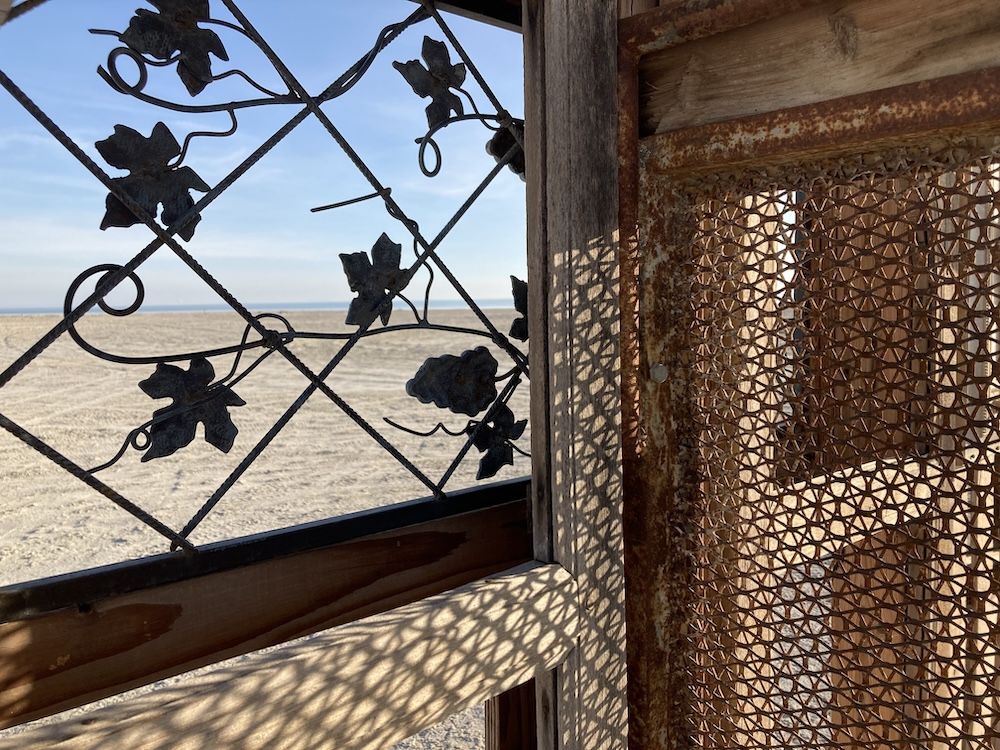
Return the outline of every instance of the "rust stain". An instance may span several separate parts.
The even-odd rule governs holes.
[[[641,750],[689,748],[693,741],[689,722],[693,697],[689,683],[691,652],[689,625],[693,604],[691,537],[695,533],[699,486],[690,351],[693,333],[692,286],[688,216],[683,195],[667,180],[660,179],[643,166],[640,170],[638,252],[641,268],[638,274],[640,309],[637,359],[623,362],[627,382],[634,393],[642,450],[626,458],[625,475],[626,602],[630,721],[629,745]],[[643,143],[638,156],[642,165],[652,156]],[[660,378],[649,377],[651,366],[658,364]]]
[[[54,671],[63,667],[70,661],[71,657],[69,654],[61,655],[56,658],[55,662],[49,666],[49,672]]]
[[[661,157],[653,167],[657,172],[677,174],[698,174],[723,166],[729,168],[788,161],[805,157],[855,152],[862,146],[869,148],[936,135],[979,130],[1000,125],[1000,68],[956,75],[779,111],[684,129],[648,137]]]

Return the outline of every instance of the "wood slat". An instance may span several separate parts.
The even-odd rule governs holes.
[[[774,111],[1000,65],[1000,5],[993,0],[956,0],[944,4],[936,0],[838,0],[770,21],[688,43],[646,56],[642,61],[640,119],[642,134],[660,133],[748,115]]]
[[[576,587],[572,576],[558,565],[530,564],[273,650],[251,655],[228,667],[123,704],[88,713],[84,718],[43,727],[0,741],[0,750],[85,750],[124,748],[131,750],[203,750],[209,748],[379,750],[527,680],[538,669],[550,669],[564,659],[573,646],[577,631]]]
[[[486,750],[533,750],[537,747],[536,734],[536,691],[533,679],[490,700],[486,706]]]
[[[521,0],[448,0],[436,3],[436,9],[449,12],[513,31],[520,31],[521,23]]]
[[[0,625],[0,725],[7,727],[188,670],[381,612],[530,560],[533,556],[524,500],[496,507],[417,525],[309,552],[92,602],[37,617]]]

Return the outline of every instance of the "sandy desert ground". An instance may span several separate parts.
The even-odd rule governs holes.
[[[427,488],[326,396],[314,393],[190,536],[198,544],[246,535],[428,495]],[[165,551],[167,540],[5,431],[0,431],[0,505],[0,586]],[[170,401],[152,399],[137,386],[154,372],[155,365],[109,362],[87,353],[64,334],[0,390],[0,412],[89,470],[113,458],[134,430]],[[118,463],[98,473],[101,480],[175,530],[182,528],[309,384],[283,357],[274,353],[231,388],[246,405],[228,408],[238,434],[229,454],[206,443],[199,428],[195,441],[171,455],[142,462],[143,452],[129,446]],[[330,387],[432,480],[440,479],[461,447],[462,439],[441,434],[425,437],[407,434],[385,423],[384,417],[425,432],[441,422],[453,430],[464,427],[468,418],[419,402],[405,393],[405,384],[426,359],[485,345],[496,354],[503,374],[511,364],[484,336],[423,328],[375,335],[360,340],[327,380]],[[79,331],[89,344],[120,357],[145,357],[212,349],[239,343],[246,326],[234,313],[143,313],[121,318],[91,313],[80,322]],[[400,745],[399,749],[463,750],[482,746],[482,709],[464,714]],[[57,316],[0,316],[0,368],[6,368],[57,322]],[[296,332],[348,332],[342,311],[281,313]],[[344,342],[301,336],[290,347],[315,372],[327,364]],[[482,328],[470,311],[430,310],[431,323],[458,328]],[[474,485],[480,455],[474,448],[455,472],[448,489]],[[527,417],[527,382],[514,395],[510,405],[518,419]],[[528,459],[518,456],[496,479],[527,474]],[[516,312],[490,311],[498,328],[506,334]],[[230,370],[233,356],[212,359],[217,379]],[[413,322],[413,315],[397,309],[391,323]],[[251,364],[258,348],[239,363],[240,372]],[[285,323],[270,319],[268,327],[284,331]],[[519,443],[527,449],[527,432]]]

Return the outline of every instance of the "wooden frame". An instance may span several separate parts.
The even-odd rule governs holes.
[[[524,499],[392,529],[384,532],[161,585],[95,597],[78,583],[79,597],[49,611],[0,623],[0,728],[22,723],[190,670],[376,614],[531,560],[531,540]],[[86,581],[80,576],[66,576],[69,580]]]
[[[619,3],[612,0],[526,0],[522,7],[525,56],[529,226],[529,320],[535,376],[532,380],[533,530],[538,564],[332,629],[306,642],[252,655],[231,670],[206,676],[186,693],[135,699],[123,707],[89,713],[86,718],[30,731],[0,747],[98,747],[114,742],[137,748],[169,738],[172,747],[202,747],[207,736],[242,747],[282,747],[294,740],[341,747],[383,747],[471,705],[535,678],[538,746],[546,750],[605,750],[626,745],[625,646],[619,351],[617,88],[615,54]],[[261,716],[254,695],[265,688],[281,710]],[[511,732],[503,745],[498,731],[490,741],[497,750],[524,746],[523,732]],[[631,2],[621,8],[646,9],[650,2]],[[504,605],[483,609],[484,595]],[[476,660],[483,641],[496,646]],[[527,690],[512,700],[522,706]],[[371,684],[375,673],[384,688]]]
[[[576,631],[576,588],[572,576],[558,566],[533,564],[483,579],[444,593],[222,666],[178,686],[0,741],[1,750],[82,750],[115,747],[131,749],[233,747],[241,750],[295,748],[361,748],[379,750],[518,684],[563,660],[572,648]]]

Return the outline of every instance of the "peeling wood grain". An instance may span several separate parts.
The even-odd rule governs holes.
[[[97,601],[36,617],[0,625],[0,727],[18,724],[191,669],[282,642],[394,607],[529,560],[533,557],[524,500],[489,509],[422,524],[310,552]]]
[[[105,750],[112,747],[133,750],[198,750],[229,747],[245,750],[380,750],[525,681],[540,669],[550,669],[566,658],[577,637],[576,586],[572,576],[559,566],[530,564],[268,651],[254,654],[223,668],[115,706],[93,711],[80,718],[38,728],[0,741],[0,750]]]

